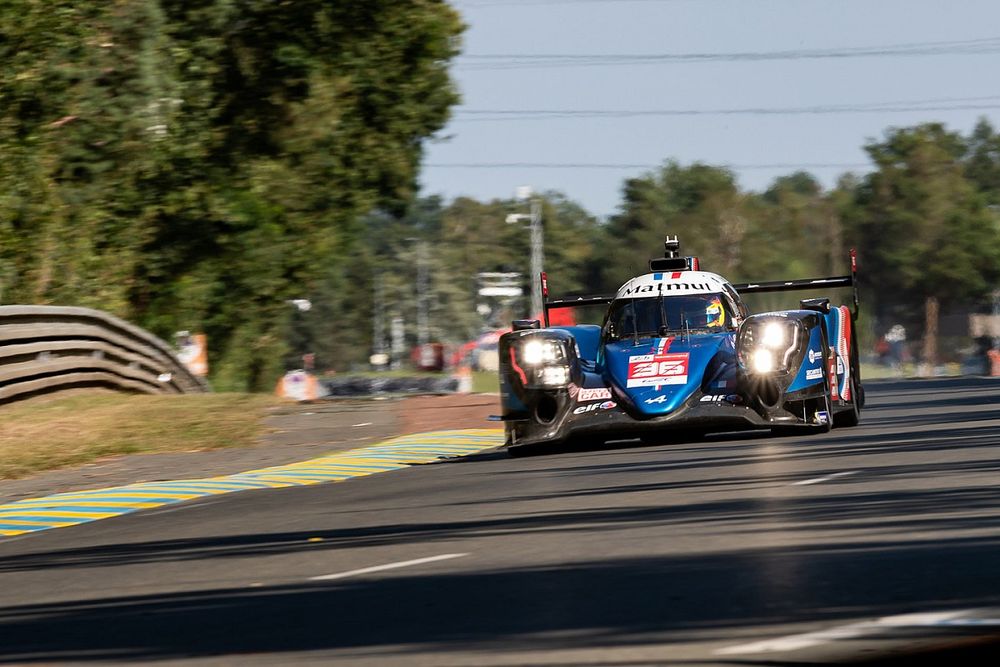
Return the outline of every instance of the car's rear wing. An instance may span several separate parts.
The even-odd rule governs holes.
[[[851,271],[850,275],[834,277],[752,283],[736,284],[732,285],[738,293],[743,294],[805,290],[821,288],[851,287],[853,292],[853,317],[857,320],[859,307],[856,250],[852,248],[850,252],[850,261]]]
[[[833,277],[737,284],[733,286],[738,293],[742,294],[804,290],[823,288],[851,287],[853,292],[853,317],[857,321],[859,308],[856,250],[852,248],[850,252],[850,263],[851,271],[850,275]],[[549,300],[547,278],[543,271],[540,276],[543,304],[544,327],[549,327],[549,310],[607,304],[614,300],[615,295],[600,295],[569,297],[561,299]]]

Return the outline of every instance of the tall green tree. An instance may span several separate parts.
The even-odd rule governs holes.
[[[739,276],[744,258],[740,252],[751,222],[747,216],[750,204],[748,197],[739,188],[732,172],[726,169],[697,163],[687,167],[670,161],[661,168],[644,176],[626,181],[623,190],[623,202],[618,213],[609,220],[607,231],[610,237],[607,261],[610,268],[607,283],[619,283],[630,277],[631,272],[644,270],[648,258],[661,254],[664,236],[679,235],[683,251],[700,256],[706,269]]]
[[[856,230],[866,259],[866,271],[879,287],[884,299],[894,298],[904,304],[923,299],[924,313],[923,361],[931,366],[937,362],[937,329],[940,304],[965,301],[983,297],[1000,277],[1000,234],[976,187],[966,176],[964,163],[965,142],[959,134],[947,131],[940,123],[890,130],[882,141],[870,143],[865,147],[878,169],[867,177],[860,191],[860,201],[865,213]]]
[[[458,96],[447,70],[463,27],[456,12],[441,0],[371,0],[354,2],[245,0],[13,0],[0,4],[0,269],[4,301],[87,305],[110,310],[167,336],[177,329],[200,329],[209,333],[210,359],[217,387],[267,389],[281,368],[293,311],[286,303],[329,284],[346,283],[365,246],[358,219],[375,207],[401,214],[414,195],[424,140],[443,126]],[[329,307],[353,315],[346,303],[329,298]]]
[[[1000,135],[986,118],[982,118],[977,123],[967,140],[966,171],[969,178],[991,206],[1000,206]]]

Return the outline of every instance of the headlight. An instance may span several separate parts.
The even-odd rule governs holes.
[[[800,324],[794,320],[782,318],[750,320],[744,324],[739,337],[739,355],[741,365],[752,373],[761,374],[787,372],[790,364],[799,344]]]
[[[566,366],[550,366],[539,369],[538,377],[542,385],[550,387],[557,387],[566,385],[569,381],[569,368]]]
[[[554,388],[566,387],[570,380],[570,374],[568,345],[567,341],[556,339],[549,339],[536,336],[527,336],[521,345],[518,355],[519,362],[523,365],[524,381],[527,386]]]
[[[753,368],[756,373],[767,373],[775,370],[775,361],[774,354],[771,350],[765,349],[758,349],[753,352]]]
[[[522,359],[525,364],[530,365],[535,365],[557,363],[565,359],[565,349],[561,342],[549,340],[537,340],[532,338],[525,343],[522,349]]]
[[[773,321],[765,324],[762,335],[761,344],[765,347],[772,349],[778,349],[787,345],[787,337],[786,333],[787,327]]]

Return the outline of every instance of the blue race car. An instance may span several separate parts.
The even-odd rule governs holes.
[[[650,272],[627,281],[613,296],[597,296],[548,301],[545,275],[541,276],[545,297],[544,321],[519,319],[499,341],[501,399],[508,451],[513,455],[537,452],[559,444],[637,438],[653,443],[690,438],[704,433],[748,429],[770,429],[776,432],[826,432],[834,426],[856,426],[864,403],[854,331],[858,305],[855,254],[851,253],[851,275],[841,277],[733,285],[717,274],[700,270],[697,257],[681,257],[677,238],[667,238],[665,257],[650,260]],[[832,307],[828,298],[803,299],[798,310],[750,314],[740,294],[852,286],[855,307]],[[551,309],[608,303],[603,325],[547,326]]]

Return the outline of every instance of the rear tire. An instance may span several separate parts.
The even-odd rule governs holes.
[[[853,427],[858,425],[860,421],[860,408],[859,406],[860,394],[856,379],[852,376],[850,383],[852,399],[848,407],[834,416],[834,425],[839,428],[842,427]]]
[[[864,393],[859,381],[860,373],[856,340],[852,339],[850,354],[850,367],[851,371],[850,386],[851,401],[848,407],[834,416],[834,427],[853,427],[858,425],[860,421],[860,411],[864,404]]]

